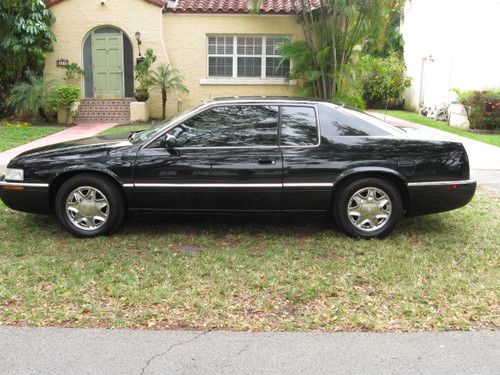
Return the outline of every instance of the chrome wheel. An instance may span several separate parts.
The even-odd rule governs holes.
[[[366,187],[353,194],[349,200],[347,208],[347,214],[350,221],[356,228],[366,232],[372,232],[377,230],[386,225],[390,218],[392,213],[392,203],[387,193],[378,188],[372,187]]]
[[[107,197],[99,190],[93,187],[87,186],[75,188],[68,196],[66,200],[66,214],[71,223],[78,228],[87,231],[92,231],[100,228],[107,222],[110,211],[109,203]]]

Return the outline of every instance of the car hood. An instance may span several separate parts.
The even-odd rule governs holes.
[[[128,140],[126,135],[122,134],[106,135],[92,137],[68,141],[29,150],[17,156],[14,160],[18,161],[30,157],[38,157],[50,155],[70,153],[75,154],[79,152],[84,152],[101,151],[105,149],[128,146],[132,145]]]

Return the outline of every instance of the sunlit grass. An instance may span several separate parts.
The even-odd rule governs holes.
[[[25,144],[32,141],[46,136],[59,131],[65,129],[61,127],[37,126],[0,126],[0,152]]]
[[[389,331],[494,329],[499,323],[498,295],[500,234],[500,199],[481,191],[468,207],[452,212],[405,220],[388,239],[366,241],[350,239],[320,219],[283,220],[263,220],[254,218],[220,219],[136,218],[128,221],[121,232],[110,237],[82,240],[73,238],[61,230],[54,219],[13,212],[0,204],[0,324],[47,326],[150,328],[155,329],[189,328],[252,331],[280,330],[291,331],[330,330]]]
[[[412,122],[431,127],[451,133],[455,134],[475,140],[494,145],[500,147],[500,134],[488,134],[476,133],[452,127],[445,123],[445,122],[429,119],[425,117],[421,116],[417,113],[405,111],[393,110],[388,110],[387,113],[388,115]],[[375,110],[376,112],[385,113],[385,110]]]

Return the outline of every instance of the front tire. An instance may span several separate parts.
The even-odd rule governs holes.
[[[403,204],[400,191],[393,184],[383,179],[377,178],[363,178],[352,182],[345,186],[340,192],[337,197],[334,208],[334,216],[337,223],[347,234],[353,237],[366,239],[373,238],[381,238],[387,236],[395,227],[401,218],[403,209]]]
[[[125,204],[122,193],[114,183],[106,178],[90,174],[82,174],[71,178],[64,183],[58,191],[55,200],[55,212],[58,219],[63,228],[76,237],[87,238],[110,234],[116,231],[122,222],[125,214]]]

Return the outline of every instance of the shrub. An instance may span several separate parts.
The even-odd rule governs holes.
[[[151,84],[151,71],[150,69],[154,62],[156,61],[157,57],[152,49],[147,49],[145,54],[141,62],[137,63],[134,68],[135,72],[135,77],[139,84],[138,90],[147,90]]]
[[[361,95],[354,93],[339,93],[334,97],[334,102],[345,105],[347,107],[356,108],[354,109],[362,110],[366,109],[366,105]]]
[[[71,111],[74,104],[80,97],[80,88],[77,86],[69,84],[63,84],[58,86],[57,86],[51,98],[51,103],[54,110],[63,109],[66,111],[67,115],[66,119],[66,123],[68,122]]]
[[[14,85],[7,100],[7,104],[15,109],[17,115],[23,117],[25,116],[34,117],[38,115],[42,116],[47,121],[49,121],[47,110],[50,98],[56,84],[55,81],[48,81],[43,78],[36,75],[31,72],[27,72],[27,82],[20,82]]]
[[[464,98],[462,98],[463,102],[466,106],[468,116],[471,128],[474,129],[480,129],[497,131],[500,130],[500,89],[489,89],[491,90],[479,91],[473,91]]]
[[[451,91],[453,91],[456,95],[457,96],[456,101],[457,102],[465,105],[470,98],[471,98],[475,91],[471,90],[462,91],[456,88],[452,88]]]
[[[405,65],[396,55],[392,55],[386,58],[380,58],[367,55],[361,57],[359,64],[359,79],[362,89],[362,96],[364,100],[369,107],[384,107],[391,102],[398,102],[404,90],[411,85],[411,78],[404,77]]]
[[[68,84],[77,84],[79,81],[85,74],[84,70],[77,64],[75,63],[71,63],[71,64],[64,66],[65,72],[65,82]]]

